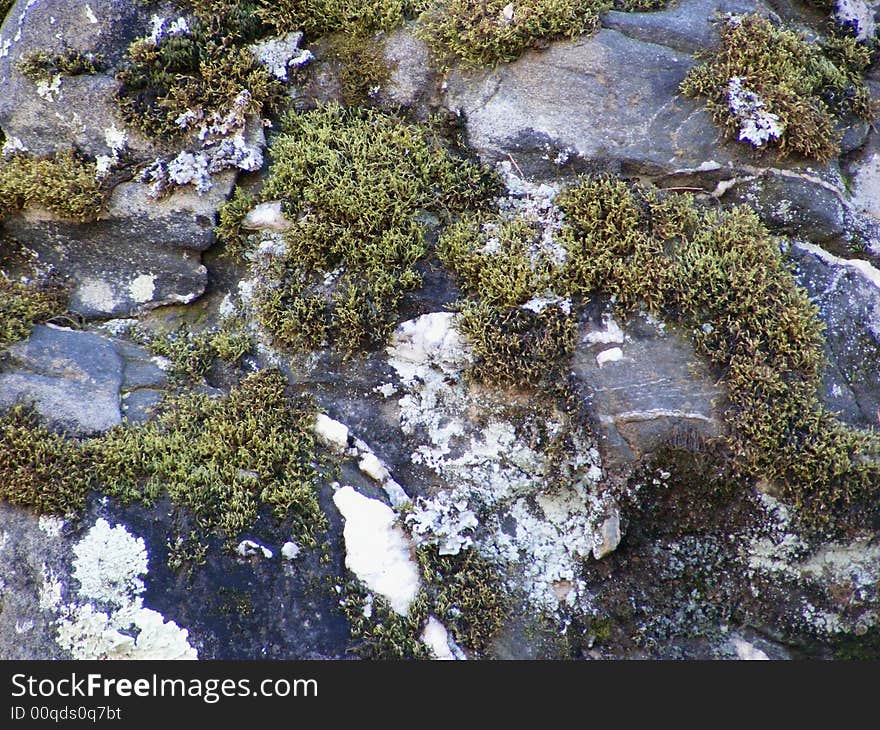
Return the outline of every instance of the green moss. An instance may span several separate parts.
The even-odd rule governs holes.
[[[797,285],[777,244],[751,210],[741,207],[726,211],[697,209],[691,196],[672,196],[662,199],[649,192],[631,189],[621,182],[606,178],[581,182],[557,198],[571,226],[568,273],[572,292],[610,292],[624,311],[642,303],[656,313],[672,318],[693,329],[695,346],[724,376],[728,389],[729,448],[745,470],[779,485],[787,502],[796,506],[805,522],[821,526],[837,518],[857,522],[868,518],[862,507],[876,499],[880,485],[880,441],[875,432],[854,430],[841,424],[820,403],[817,392],[824,363],[822,329],[816,308]]]
[[[839,154],[838,120],[850,114],[870,121],[875,111],[862,77],[871,57],[869,48],[849,37],[833,37],[822,43],[808,42],[802,34],[776,26],[754,13],[723,21],[720,47],[701,54],[705,63],[692,69],[681,84],[681,92],[688,96],[705,98],[707,109],[729,138],[738,138],[741,122],[731,111],[728,96],[729,81],[735,77],[740,78],[744,87],[758,95],[764,104],[763,111],[777,116],[782,130],[779,139],[769,142],[782,156],[795,153],[825,161]]]
[[[105,68],[104,58],[99,54],[85,53],[68,49],[61,53],[51,54],[41,50],[33,51],[24,55],[16,64],[21,73],[33,81],[49,80],[57,74],[69,76],[97,74]]]
[[[384,58],[382,45],[368,36],[338,32],[329,38],[329,49],[324,58],[338,65],[337,78],[341,88],[341,101],[348,106],[369,104],[376,89],[386,86],[392,72]]]
[[[34,206],[43,207],[60,217],[80,222],[95,220],[103,210],[106,198],[106,191],[98,179],[96,165],[68,149],[46,158],[35,157],[24,153],[15,153],[0,160],[0,218],[26,207]]]
[[[75,442],[46,428],[33,410],[23,405],[16,405],[0,416],[0,499],[33,510],[38,513],[61,515],[82,510],[91,485],[91,474],[84,455]]]
[[[146,38],[139,39],[129,46],[125,67],[116,75],[121,86],[117,94],[117,103],[126,121],[149,137],[173,138],[182,134],[184,129],[178,122],[179,116],[191,111],[200,113],[207,120],[214,114],[224,118],[238,104],[235,112],[241,115],[269,113],[282,101],[284,84],[258,62],[246,46],[271,30],[256,14],[256,2],[235,3],[228,0],[191,0],[190,33],[162,37],[156,45]]]
[[[433,654],[420,638],[429,616],[435,616],[442,622],[457,643],[480,656],[484,655],[506,616],[505,595],[494,568],[469,548],[454,556],[440,556],[436,547],[423,546],[416,551],[422,577],[422,588],[405,616],[396,613],[382,597],[370,593],[356,580],[346,585],[340,605],[349,622],[357,653],[369,659],[431,659]]]
[[[8,14],[12,7],[15,3],[15,0],[0,0],[0,23],[2,23],[5,18]]]
[[[13,342],[27,338],[33,325],[44,322],[65,312],[68,297],[66,289],[56,282],[38,279],[30,279],[26,281],[16,281],[8,279],[0,273],[0,350],[4,349]]]
[[[140,500],[151,503],[167,495],[175,505],[185,508],[204,532],[215,532],[232,541],[254,523],[263,504],[270,509],[278,520],[290,520],[295,541],[313,547],[327,523],[316,497],[315,447],[312,432],[314,409],[305,399],[291,402],[286,393],[286,382],[278,371],[260,371],[245,378],[227,397],[215,398],[200,394],[188,394],[168,401],[156,420],[139,426],[122,425],[86,445],[94,471],[108,493],[127,501]]]
[[[551,292],[559,276],[559,264],[540,254],[539,242],[541,234],[536,225],[522,218],[507,220],[501,218],[485,222],[476,217],[466,217],[443,232],[438,243],[438,256],[459,278],[467,297],[459,305],[458,328],[472,344],[475,357],[471,372],[480,379],[489,382],[530,386],[553,383],[567,364],[574,342],[575,323],[570,312],[550,303],[538,312],[523,306],[531,300]]]
[[[264,2],[258,13],[268,23],[272,25],[280,32],[303,31],[308,37],[312,38],[339,31],[361,34],[391,29],[400,24],[404,18],[413,16],[425,4],[424,0],[364,0],[360,2],[349,0],[274,0],[270,2]]]
[[[433,0],[420,16],[416,34],[430,45],[438,57],[446,63],[456,60],[467,66],[493,65],[514,60],[529,48],[542,46],[551,41],[591,33],[599,27],[599,14],[612,6],[604,0],[523,0],[513,4],[513,18],[506,17],[504,11],[509,4],[506,0]]]
[[[209,372],[214,361],[218,359],[232,365],[236,363],[253,348],[253,341],[238,323],[229,321],[220,326],[194,333],[185,324],[174,331],[158,334],[141,332],[137,339],[155,355],[170,359],[172,373],[193,380],[203,377]]]
[[[405,294],[422,284],[416,265],[427,253],[420,213],[427,209],[443,215],[480,202],[495,185],[495,180],[476,164],[451,157],[431,129],[410,124],[394,116],[375,110],[354,110],[331,104],[301,115],[292,113],[285,118],[284,131],[271,142],[272,161],[260,200],[281,200],[293,228],[285,234],[286,252],[262,261],[253,301],[259,320],[278,345],[287,349],[315,348],[327,343],[339,347],[346,355],[383,343],[395,324],[396,312]]]
[[[236,188],[229,199],[218,209],[218,223],[215,229],[216,236],[224,245],[224,253],[228,256],[234,258],[241,258],[247,250],[247,233],[242,229],[241,225],[248,212],[256,205],[256,197],[241,188]]]

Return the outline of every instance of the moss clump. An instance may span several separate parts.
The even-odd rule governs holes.
[[[26,207],[35,206],[43,207],[60,217],[80,222],[95,220],[103,210],[106,198],[106,191],[99,180],[96,165],[68,149],[46,158],[35,157],[24,153],[15,153],[0,160],[0,220],[7,215]]]
[[[671,317],[693,329],[695,346],[725,376],[730,404],[727,413],[731,451],[748,473],[764,476],[780,486],[787,501],[797,507],[806,522],[822,526],[835,517],[858,521],[861,507],[874,501],[880,489],[880,441],[875,432],[847,428],[822,406],[817,395],[824,360],[822,330],[816,307],[796,284],[778,245],[751,210],[741,206],[727,211],[698,209],[689,195],[660,198],[647,191],[637,191],[614,179],[586,180],[563,193],[558,200],[571,226],[568,274],[572,291],[613,293],[623,310],[644,302],[652,311]]]
[[[217,532],[231,541],[253,524],[262,505],[268,507],[278,520],[291,520],[294,539],[304,545],[316,546],[318,533],[326,529],[326,519],[316,499],[315,446],[312,431],[314,408],[305,400],[292,401],[287,397],[285,380],[278,371],[262,371],[248,376],[227,397],[215,398],[200,394],[188,394],[168,401],[157,419],[140,426],[123,425],[86,444],[93,469],[108,493],[127,501],[142,500],[151,504],[166,494],[174,504],[187,509],[204,532]]]
[[[460,61],[465,66],[493,65],[514,60],[530,47],[538,47],[556,39],[571,38],[595,31],[599,26],[599,14],[612,6],[604,0],[522,0],[514,4],[510,15],[508,0],[433,0],[420,16],[416,34],[430,45],[442,62]]]
[[[218,223],[215,229],[216,238],[223,243],[225,255],[234,259],[242,258],[248,249],[248,234],[242,229],[241,225],[248,212],[257,204],[257,198],[253,195],[238,186],[233,192],[231,196],[218,210]]]
[[[575,324],[569,305],[553,295],[552,290],[559,280],[560,268],[557,262],[543,253],[540,244],[541,232],[535,224],[520,217],[483,223],[477,217],[467,217],[451,226],[442,234],[438,243],[438,256],[460,279],[467,298],[459,304],[458,328],[472,344],[475,357],[472,372],[476,377],[489,382],[530,386],[553,383],[565,367],[573,347]],[[539,297],[544,297],[544,303],[534,304]]]
[[[229,364],[235,364],[254,347],[252,339],[236,322],[226,322],[221,326],[194,333],[185,324],[173,331],[160,334],[141,333],[138,339],[155,355],[167,358],[171,363],[171,369],[174,374],[193,380],[203,377],[209,372],[214,361],[218,359]]]
[[[16,64],[21,73],[34,82],[50,79],[56,75],[74,76],[79,75],[91,75],[101,72],[105,67],[104,57],[99,54],[85,53],[68,49],[60,53],[51,54],[41,50],[33,51],[23,56]]]
[[[51,319],[65,313],[68,296],[66,289],[56,282],[39,280],[17,281],[11,280],[0,274],[0,351],[13,342],[26,338],[34,325]]]
[[[754,14],[725,19],[721,28],[720,47],[703,53],[705,63],[692,69],[681,84],[681,92],[688,96],[705,98],[707,109],[729,138],[744,138],[741,133],[744,120],[731,109],[731,79],[739,79],[742,88],[757,95],[763,105],[759,113],[776,116],[779,138],[768,137],[767,142],[784,155],[795,153],[825,161],[839,154],[838,120],[850,113],[869,121],[875,110],[862,77],[871,60],[870,48],[850,37],[833,37],[823,43],[808,42],[802,34],[776,26],[766,19]]]
[[[341,603],[343,612],[350,624],[352,635],[356,640],[355,650],[359,655],[372,659],[431,659],[433,655],[420,638],[429,616],[435,616],[442,622],[457,643],[480,656],[484,655],[506,616],[505,595],[494,568],[471,549],[467,549],[454,556],[440,556],[436,547],[424,546],[416,551],[424,585],[404,617],[396,613],[382,597],[371,594],[358,582],[349,583]]]
[[[424,0],[364,0],[360,3],[349,0],[275,0],[271,2],[264,2],[258,13],[265,22],[271,24],[280,32],[303,31],[308,37],[312,38],[339,31],[361,34],[391,29],[400,24],[405,17],[413,17],[425,4]]]
[[[397,117],[375,110],[356,110],[330,104],[304,114],[289,114],[284,121],[284,132],[275,137],[271,146],[272,161],[260,200],[281,200],[292,227],[284,236],[285,251],[260,259],[260,281],[254,292],[254,304],[259,320],[279,346],[289,349],[314,348],[330,342],[347,354],[384,342],[393,327],[397,309],[406,292],[421,286],[421,277],[415,266],[426,255],[425,226],[419,215],[426,209],[443,215],[479,203],[495,185],[495,180],[476,164],[452,157],[430,129],[409,124]]]
[[[219,121],[233,112],[243,118],[248,114],[260,114],[271,111],[281,102],[284,84],[262,66],[246,46],[272,30],[256,16],[256,2],[239,3],[228,0],[190,0],[192,15],[188,33],[162,36],[156,44],[149,38],[138,39],[128,48],[127,65],[116,75],[120,84],[117,103],[126,121],[150,137],[173,138],[182,134],[187,126],[181,122],[181,115],[195,114],[208,121],[215,115]]]
[[[390,78],[391,71],[384,57],[381,45],[367,36],[340,32],[329,39],[329,51],[324,58],[338,65],[339,69],[337,76],[341,89],[341,101],[348,106],[369,104],[376,91],[385,85]]]
[[[46,428],[33,410],[23,405],[16,405],[0,417],[0,498],[13,504],[30,508],[40,514],[62,515],[82,510],[91,485],[91,477],[85,457],[75,442]]]

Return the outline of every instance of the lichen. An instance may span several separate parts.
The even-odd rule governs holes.
[[[870,46],[846,35],[834,35],[824,40],[809,42],[803,34],[780,27],[757,14],[727,17],[720,26],[720,46],[699,54],[704,63],[693,68],[681,84],[681,94],[705,98],[706,108],[728,137],[746,141],[758,148],[774,148],[783,156],[794,153],[824,161],[838,155],[840,138],[839,123],[851,115],[870,122],[876,109],[863,78],[872,56]]]

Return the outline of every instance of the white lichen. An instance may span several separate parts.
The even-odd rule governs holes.
[[[300,67],[310,62],[314,57],[310,51],[298,48],[303,36],[302,32],[292,32],[280,37],[267,39],[250,47],[255,58],[269,70],[279,80],[288,81],[288,69]]]
[[[744,85],[742,78],[734,76],[729,80],[727,88],[727,97],[729,108],[740,125],[739,140],[747,141],[756,147],[761,147],[769,141],[779,139],[784,130],[777,115],[767,111],[763,100],[754,92]]]

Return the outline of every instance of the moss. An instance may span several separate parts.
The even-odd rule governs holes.
[[[314,409],[307,400],[289,401],[283,376],[276,371],[260,371],[245,378],[227,397],[214,398],[201,394],[185,394],[167,402],[156,420],[139,426],[122,425],[85,445],[94,470],[108,493],[126,501],[140,500],[151,504],[166,494],[174,504],[191,512],[202,531],[218,533],[231,542],[254,523],[262,505],[270,508],[276,519],[292,521],[292,534],[298,543],[313,547],[327,523],[316,497],[315,447],[312,432]]]
[[[74,76],[79,75],[91,75],[101,72],[105,67],[105,59],[99,54],[85,53],[68,49],[60,53],[51,54],[42,50],[33,51],[24,55],[16,64],[21,73],[34,82],[45,80],[49,80],[56,75]]]
[[[690,71],[681,85],[681,92],[688,96],[705,98],[707,109],[729,138],[738,138],[741,122],[731,110],[728,95],[730,79],[739,77],[744,87],[761,98],[766,113],[776,115],[781,131],[778,139],[768,141],[783,156],[795,153],[825,161],[839,154],[838,121],[851,113],[867,121],[873,117],[874,109],[862,77],[871,57],[869,48],[849,37],[833,37],[823,42],[808,42],[802,34],[781,28],[754,13],[723,21],[720,46],[701,55],[705,62]]]
[[[226,322],[221,326],[194,333],[185,324],[174,331],[157,334],[141,332],[137,339],[155,355],[170,359],[172,373],[193,380],[205,376],[210,370],[214,361],[218,359],[232,365],[236,363],[253,348],[253,341],[236,322]]]
[[[4,349],[13,342],[26,338],[29,334],[33,325],[47,321],[65,312],[68,297],[66,289],[57,282],[49,280],[31,279],[24,281],[13,281],[0,274],[0,350]]]
[[[36,157],[23,153],[15,153],[0,160],[0,218],[26,207],[34,206],[43,207],[60,217],[80,222],[95,220],[103,210],[107,193],[98,178],[96,165],[70,150],[64,150],[46,158]]]
[[[234,190],[231,196],[218,210],[218,223],[215,229],[216,236],[224,245],[224,253],[231,258],[241,258],[247,250],[247,233],[242,229],[241,225],[248,212],[256,205],[256,197],[240,187]]]
[[[436,547],[424,546],[416,551],[424,584],[405,617],[397,614],[382,597],[371,594],[357,580],[346,585],[340,605],[349,622],[357,654],[372,659],[431,659],[432,652],[420,639],[429,616],[435,616],[443,623],[456,642],[480,656],[484,655],[506,616],[505,595],[494,568],[469,548],[454,556],[440,556]]]
[[[693,329],[696,348],[724,375],[728,390],[729,447],[743,469],[779,484],[786,500],[798,508],[804,522],[821,527],[836,519],[853,524],[868,518],[862,507],[874,501],[880,489],[880,441],[875,432],[847,428],[822,406],[817,395],[824,360],[822,329],[817,310],[804,290],[798,287],[779,247],[752,211],[741,206],[727,211],[698,209],[690,195],[660,198],[648,191],[638,191],[610,178],[586,180],[564,192],[558,200],[571,226],[568,273],[571,291],[612,293],[623,311],[642,304]]]
[[[15,0],[0,0],[0,24],[1,24],[15,3]]]
[[[493,65],[514,60],[530,47],[539,47],[557,39],[574,37],[595,31],[599,26],[599,14],[612,6],[604,0],[523,0],[513,4],[512,18],[504,14],[509,4],[506,0],[432,0],[419,18],[416,34],[431,46],[437,56],[446,63],[456,60],[467,66]]]
[[[522,218],[490,220],[486,223],[475,217],[466,217],[443,232],[438,243],[438,256],[459,278],[467,297],[459,305],[458,328],[472,344],[475,358],[471,374],[487,382],[532,386],[554,382],[566,366],[574,343],[575,322],[569,311],[551,303],[538,311],[522,307],[532,299],[550,293],[558,278],[560,265],[540,253],[540,232],[534,224]]]
[[[197,532],[193,529],[187,537],[179,535],[166,541],[166,546],[168,551],[167,564],[171,571],[177,573],[185,570],[190,571],[207,563],[208,545],[202,542]]]
[[[33,510],[39,514],[62,515],[83,510],[90,485],[91,474],[84,455],[75,442],[45,427],[35,412],[25,405],[16,405],[0,416],[0,499]]]
[[[392,115],[375,110],[346,109],[335,103],[301,115],[291,113],[284,120],[284,132],[272,140],[270,172],[261,192],[261,200],[281,200],[293,228],[284,235],[287,251],[263,262],[253,301],[259,320],[280,347],[293,350],[317,347],[329,342],[347,355],[383,343],[395,324],[396,312],[406,292],[419,288],[422,278],[415,267],[427,253],[420,213],[426,209],[445,215],[481,201],[496,183],[479,165],[452,157],[430,128],[418,127]]]
[[[390,79],[391,70],[384,57],[382,45],[370,37],[347,33],[337,33],[329,38],[329,49],[324,58],[338,65],[337,78],[341,88],[341,101],[348,106],[369,104],[377,89],[384,87]]]
[[[188,4],[193,13],[187,34],[167,35],[154,44],[147,37],[137,40],[129,47],[125,66],[116,74],[121,86],[117,94],[117,103],[126,121],[149,137],[172,138],[182,135],[185,128],[177,121],[182,114],[196,110],[207,120],[213,115],[224,117],[244,100],[244,107],[235,109],[240,115],[269,113],[279,105],[283,96],[283,84],[258,62],[246,46],[271,30],[256,15],[256,2],[235,3],[228,0],[191,0]]]
[[[303,31],[308,37],[312,38],[340,31],[360,34],[391,29],[400,24],[404,18],[414,16],[425,4],[424,0],[364,0],[360,3],[349,0],[274,0],[270,2],[264,2],[258,13],[266,22],[272,25],[280,32]]]
[[[455,555],[440,555],[436,546],[423,546],[418,549],[417,556],[431,606],[431,613],[440,619],[457,643],[482,656],[487,652],[493,639],[503,624],[506,616],[505,593],[501,585],[495,568],[472,549],[466,549]]]

